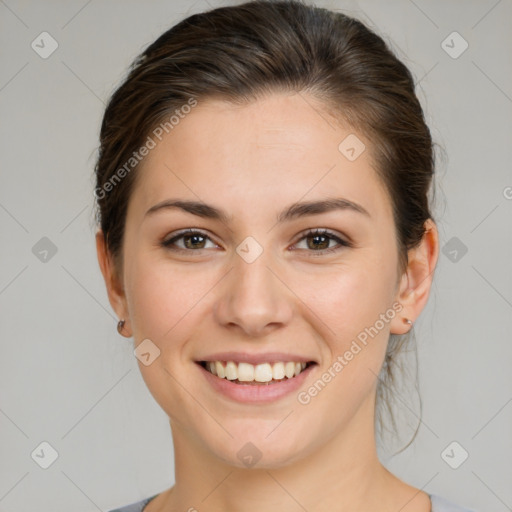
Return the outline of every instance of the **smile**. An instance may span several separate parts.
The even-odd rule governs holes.
[[[271,363],[265,363],[260,361],[254,365],[246,362],[222,361],[196,361],[196,366],[203,376],[209,388],[219,395],[232,401],[249,404],[261,404],[274,402],[294,395],[301,388],[312,373],[318,368],[318,363],[312,361],[308,362],[284,361],[280,362],[275,360]]]
[[[201,366],[212,374],[222,379],[226,379],[237,384],[254,384],[252,385],[278,383],[296,377],[309,366],[315,363],[295,362],[291,361],[287,362],[264,363],[255,365],[244,362],[237,363],[232,361],[200,361]]]

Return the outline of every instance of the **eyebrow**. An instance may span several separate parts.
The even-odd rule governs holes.
[[[370,213],[363,207],[359,204],[349,200],[341,198],[332,198],[332,199],[304,202],[293,203],[280,213],[277,218],[277,223],[284,223],[301,217],[320,214],[336,210],[346,210],[358,212],[368,217],[371,217]],[[145,217],[153,214],[159,211],[164,211],[170,209],[180,209],[191,214],[201,217],[220,221],[227,224],[232,218],[223,210],[199,201],[167,199],[153,206],[146,212]]]

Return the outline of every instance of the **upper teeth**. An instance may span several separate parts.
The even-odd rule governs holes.
[[[272,379],[279,380],[285,377],[290,378],[300,374],[306,367],[306,363],[296,362],[277,362],[273,364],[266,363],[255,365],[243,362],[237,363],[229,361],[225,364],[220,361],[206,361],[206,369],[221,378],[225,378],[229,380],[236,380],[248,382],[252,381],[261,382],[270,382]]]

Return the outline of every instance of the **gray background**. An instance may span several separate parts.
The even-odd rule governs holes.
[[[132,351],[132,341],[119,336],[96,259],[92,174],[104,104],[135,56],[167,28],[187,15],[223,3],[219,1],[26,1],[0,0],[0,110],[1,114],[0,263],[0,512],[103,511],[158,493],[173,484],[172,445],[167,417],[145,387]],[[397,0],[384,2],[331,1],[316,4],[340,9],[363,20],[389,41],[420,82],[418,91],[435,139],[444,149],[444,156],[438,160],[436,214],[443,247],[429,303],[414,328],[418,342],[423,419],[416,441],[401,454],[384,460],[391,471],[415,486],[483,512],[512,510],[512,269],[512,67],[511,62],[512,4],[511,0],[453,1]],[[44,60],[30,45],[45,30],[59,43],[56,51]],[[455,440],[470,456],[456,470],[449,466],[441,454]],[[441,43],[456,30],[470,46],[457,59],[447,53]],[[59,456],[46,470],[39,466],[51,451],[40,443],[47,441]],[[415,419],[417,406],[403,399],[401,411]],[[461,49],[462,39],[447,39],[452,53]],[[58,252],[40,253],[48,244],[49,238]],[[455,447],[450,462],[460,460],[462,449]]]

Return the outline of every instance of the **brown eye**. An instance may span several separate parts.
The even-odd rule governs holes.
[[[316,230],[311,230],[305,233],[299,241],[306,240],[306,245],[309,252],[323,254],[340,250],[340,246],[347,247],[351,247],[350,243],[342,239],[330,231],[323,229],[314,229]],[[337,246],[329,247],[331,241],[337,242]]]
[[[211,240],[207,235],[199,231],[195,231],[190,229],[185,231],[184,231],[169,239],[165,240],[161,243],[162,246],[171,250],[183,251],[187,251],[201,250],[206,248],[204,245],[207,240]],[[176,246],[176,242],[183,239],[183,247]]]

